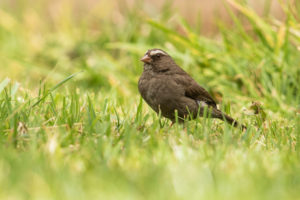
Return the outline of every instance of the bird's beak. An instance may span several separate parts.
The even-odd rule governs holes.
[[[145,63],[151,63],[152,61],[151,57],[146,54],[142,59],[141,57],[141,61]]]

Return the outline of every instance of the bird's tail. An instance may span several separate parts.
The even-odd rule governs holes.
[[[246,130],[248,128],[245,125],[241,124],[237,121],[231,117],[217,109],[213,109],[213,113],[212,111],[213,117],[215,117],[227,122],[228,123],[234,126],[235,127],[241,127],[242,130]]]

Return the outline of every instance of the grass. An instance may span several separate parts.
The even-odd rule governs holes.
[[[140,1],[133,7],[124,7],[115,15],[110,15],[114,9],[114,3],[105,1],[87,12],[75,11],[74,5],[67,1],[60,1],[58,10],[51,11],[51,1],[41,1],[31,5],[20,0],[12,7],[8,1],[0,3],[0,58],[1,68],[0,79],[0,199],[299,199],[300,181],[300,143],[300,84],[300,40],[299,7],[282,3],[282,8],[286,14],[286,21],[279,21],[269,16],[260,17],[245,3],[228,0],[224,4],[234,23],[230,26],[218,20],[219,34],[214,38],[206,38],[179,16],[173,16],[174,11],[168,3],[161,10],[143,11],[147,6]],[[137,80],[143,70],[139,58],[150,47],[161,47],[173,56],[179,64],[210,92],[219,103],[222,109],[249,127],[245,133],[217,120],[203,118],[188,122],[184,126],[177,124],[171,127],[169,121],[158,116],[143,102],[137,90]]]

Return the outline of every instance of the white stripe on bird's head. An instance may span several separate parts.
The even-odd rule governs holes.
[[[153,56],[158,54],[167,55],[164,51],[157,49],[155,50],[150,50],[150,56]]]

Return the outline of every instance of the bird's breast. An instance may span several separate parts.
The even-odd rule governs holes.
[[[138,87],[139,89],[139,91],[144,99],[145,99],[147,103],[153,105],[157,103],[157,94],[159,89],[161,85],[157,79],[155,77],[151,76],[142,76],[139,81]]]
[[[163,75],[151,74],[143,73],[138,83],[139,91],[144,99],[152,108],[156,110],[159,105],[161,106],[170,104],[170,102],[174,100],[173,98],[177,96],[180,93],[184,93],[182,92],[180,87],[179,89],[174,81],[172,81],[172,76],[168,75]]]

